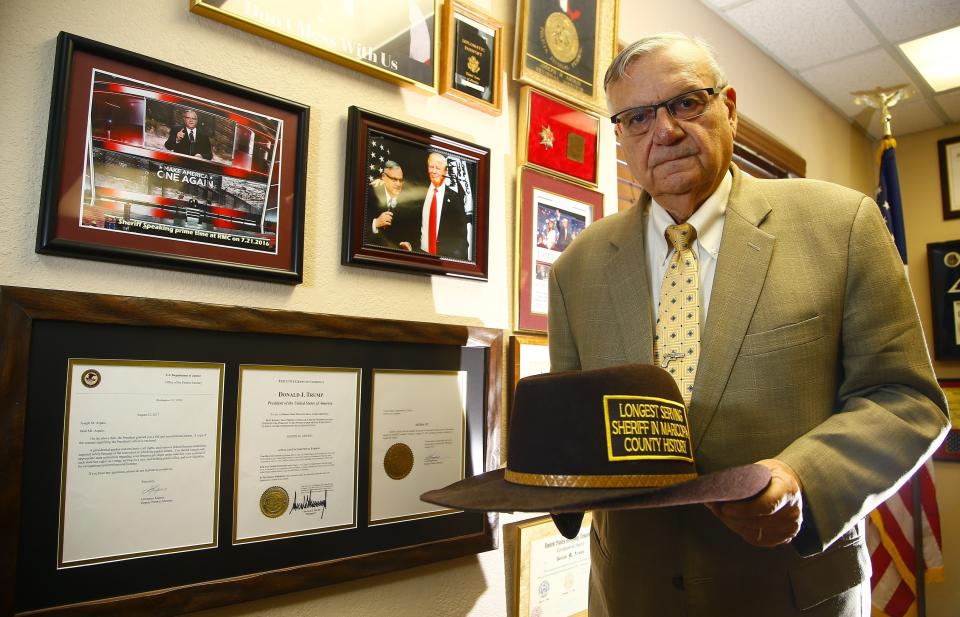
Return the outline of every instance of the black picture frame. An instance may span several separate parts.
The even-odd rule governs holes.
[[[429,275],[447,275],[486,280],[488,275],[488,257],[490,152],[488,148],[378,114],[352,105],[349,109],[345,173],[342,264],[403,271]],[[435,254],[429,253],[429,245],[420,230],[426,226],[430,182],[427,172],[428,159],[437,154],[446,158],[443,203],[438,206],[439,229]],[[387,193],[384,185],[391,176],[403,177],[402,189],[392,204],[386,202]],[[391,223],[384,233],[374,233],[375,219],[388,209],[392,217]],[[399,165],[399,170],[384,172],[390,160]]]
[[[934,342],[934,357],[940,361],[960,359],[960,240],[927,244],[927,252],[929,272],[932,316],[932,327]]]
[[[37,253],[159,267],[294,284],[302,282],[309,107],[146,56],[61,31],[58,35],[36,246]],[[187,130],[192,114],[194,131]]]
[[[0,358],[6,370],[0,372],[0,461],[6,478],[0,492],[0,615],[175,615],[340,582],[495,549],[497,515],[461,512],[374,525],[365,523],[369,500],[373,369],[416,371],[463,370],[467,376],[464,474],[471,475],[499,466],[502,331],[488,328],[336,316],[153,299],[0,286]],[[65,405],[65,379],[69,359],[78,356],[113,359],[107,362],[132,360],[223,363],[224,372],[219,494],[218,547],[57,569],[57,552]],[[270,365],[346,367],[361,368],[356,527],[321,534],[287,537],[243,544],[231,543],[234,490],[238,366],[249,362]]]
[[[945,220],[960,218],[960,135],[942,139],[937,141],[943,215]]]

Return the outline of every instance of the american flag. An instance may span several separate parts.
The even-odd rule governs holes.
[[[873,612],[874,617],[911,617],[917,615],[917,561],[914,526],[915,517],[919,516],[922,530],[923,578],[920,582],[941,582],[944,576],[941,548],[940,518],[936,498],[932,461],[928,460],[909,482],[871,513],[867,522],[867,543],[873,570],[871,581]],[[896,140],[886,135],[880,145],[880,173],[876,199],[905,266],[907,262],[901,198],[895,156]],[[913,496],[913,483],[919,483],[920,495],[920,512],[915,512]]]

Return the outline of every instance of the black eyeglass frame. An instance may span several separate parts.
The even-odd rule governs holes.
[[[660,102],[649,105],[628,108],[610,116],[610,120],[615,126],[622,123],[621,116],[629,112],[641,110],[652,109],[655,118],[660,108],[665,108],[672,118],[678,119],[668,106],[672,102],[694,93],[703,91],[708,93],[708,95],[719,95],[727,86],[725,85],[718,85],[711,87],[699,88],[682,93]],[[706,106],[703,112],[686,120],[691,120],[702,115],[706,112]]]

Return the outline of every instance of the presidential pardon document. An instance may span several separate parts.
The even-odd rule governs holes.
[[[356,500],[360,369],[241,365],[240,372],[234,542],[238,543],[347,528],[356,526]]]
[[[373,382],[371,462],[370,466],[371,486],[370,519],[372,525],[451,512],[420,500],[418,495],[462,479],[464,474],[464,451],[467,375],[465,371],[381,370],[374,370]]]
[[[219,442],[224,368],[222,364],[118,360],[71,359],[68,364],[62,480],[58,568],[157,554],[217,546]]]

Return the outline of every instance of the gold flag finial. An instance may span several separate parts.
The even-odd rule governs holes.
[[[891,122],[892,117],[889,109],[902,100],[909,98],[913,95],[913,89],[907,84],[899,84],[894,86],[878,87],[872,90],[857,91],[849,93],[854,97],[854,103],[858,105],[864,105],[881,110],[881,120],[885,137],[892,137]]]

